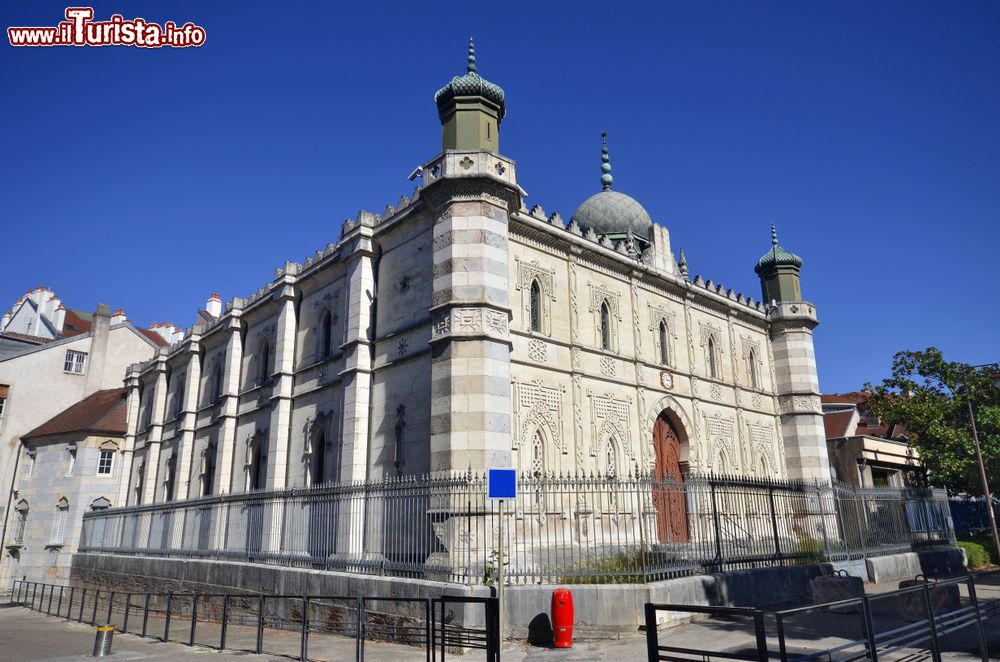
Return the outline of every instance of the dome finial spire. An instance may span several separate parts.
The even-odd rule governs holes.
[[[771,224],[771,228],[772,246],[778,246],[778,239],[775,224],[772,220]]]
[[[608,147],[607,146],[607,131],[602,131],[602,162],[601,171],[602,169],[601,181],[603,190],[611,190],[613,182],[613,178],[611,174],[611,167]]]
[[[471,36],[469,42],[467,64],[467,73],[475,73],[477,69],[476,62],[474,40]]]

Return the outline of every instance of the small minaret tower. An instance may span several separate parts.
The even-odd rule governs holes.
[[[800,281],[802,258],[780,247],[773,222],[771,227],[772,247],[758,262],[755,269],[761,281],[763,297],[768,310],[782,432],[789,478],[829,484],[831,477],[820,397],[812,331],[818,323],[814,304],[802,300]]]
[[[504,92],[501,87],[482,78],[477,72],[474,42],[470,37],[468,50],[467,71],[464,75],[455,77],[435,94],[435,98],[442,126],[442,151],[453,150],[482,151],[499,153],[499,126],[505,114]]]
[[[466,74],[453,78],[435,97],[442,124],[443,152],[423,168],[425,183],[419,194],[424,211],[431,216],[433,231],[431,311],[431,472],[435,472],[511,466],[510,322],[508,231],[510,216],[521,208],[521,195],[516,179],[514,162],[499,153],[497,131],[505,110],[503,89],[478,75],[473,45],[470,39]]]

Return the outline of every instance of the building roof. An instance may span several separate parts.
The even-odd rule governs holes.
[[[505,114],[505,95],[502,88],[480,76],[477,72],[477,68],[473,40],[470,38],[467,65],[467,72],[462,76],[453,77],[451,81],[435,94],[435,102],[441,110],[448,102],[456,97],[465,96],[479,96],[499,106],[499,114],[502,119]]]
[[[150,329],[144,329],[132,326],[136,331],[158,346],[164,347],[170,344],[158,333]]]
[[[13,332],[0,332],[0,338],[5,338],[37,344],[42,344],[52,342],[54,339]]]
[[[126,388],[100,390],[72,406],[23,436],[24,439],[76,432],[96,432],[124,434],[126,430]]]
[[[821,402],[825,404],[859,404],[865,401],[869,395],[866,392],[851,392],[839,394],[821,394]]]
[[[853,409],[824,414],[823,419],[826,439],[830,439],[846,437],[854,435],[854,430],[851,423],[854,413]]]
[[[65,337],[82,334],[91,331],[92,325],[92,314],[76,309],[66,309],[62,334]]]
[[[781,247],[778,241],[775,225],[771,223],[772,245],[771,249],[760,258],[755,268],[755,272],[759,275],[764,271],[768,269],[780,266],[792,266],[797,268],[801,268],[803,264],[803,260],[797,255]]]

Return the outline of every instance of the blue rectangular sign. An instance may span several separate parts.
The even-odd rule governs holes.
[[[517,492],[517,481],[515,469],[488,469],[487,496],[490,499],[515,499]]]

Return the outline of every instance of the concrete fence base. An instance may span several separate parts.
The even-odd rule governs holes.
[[[761,607],[811,601],[810,584],[814,578],[832,575],[835,570],[844,569],[852,576],[879,583],[911,579],[916,575],[941,576],[962,572],[966,568],[964,551],[952,547],[851,561],[765,568],[679,578],[646,584],[570,585],[574,606],[574,635],[581,638],[639,631],[644,625],[643,606],[645,602],[721,606]],[[79,553],[74,556],[71,575],[72,585],[118,592],[237,593],[277,595],[324,595],[435,598],[445,595],[489,597],[491,588],[428,580],[386,577],[226,561]],[[548,621],[553,585],[511,586],[504,593],[503,614],[507,636],[528,638],[530,629]],[[482,626],[482,608],[451,605],[455,622],[471,626]],[[372,609],[409,618],[422,616],[421,605],[384,603]],[[689,621],[691,615],[675,612],[660,612],[658,627],[667,627]]]

